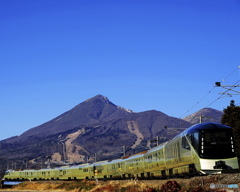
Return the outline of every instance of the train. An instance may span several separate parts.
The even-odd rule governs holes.
[[[227,172],[238,172],[239,168],[237,156],[235,154],[233,134],[231,127],[217,123],[207,122],[209,123],[200,123],[192,126],[176,136],[173,139],[163,143],[147,151],[130,156],[109,161],[109,160],[69,166],[62,166],[57,168],[53,168],[34,170],[7,170],[4,175],[3,179],[7,181],[11,180],[67,180],[90,179],[127,179],[138,178],[142,179],[163,178],[177,176],[188,176],[212,174],[219,174]]]

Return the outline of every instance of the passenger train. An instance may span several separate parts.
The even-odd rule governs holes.
[[[89,164],[90,163],[71,166],[64,166],[52,169],[26,170],[7,170],[4,176],[4,180],[46,180],[44,179],[59,180],[86,179],[117,179],[140,178],[144,179],[153,178],[162,178],[174,176],[187,175],[212,174],[220,174],[224,172],[237,172],[239,167],[237,158],[234,151],[234,147],[232,129],[229,127],[221,124],[213,123],[201,123],[188,128],[171,140],[161,144],[145,152],[123,158],[110,161],[102,161]]]

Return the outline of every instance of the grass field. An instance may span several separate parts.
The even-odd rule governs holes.
[[[53,181],[29,182],[24,182],[10,189],[7,189],[9,191],[42,191],[55,192],[59,191],[66,192],[66,191],[71,192],[234,192],[240,191],[238,187],[240,184],[240,174],[225,174],[227,175],[222,175],[195,177],[188,179],[183,179],[175,178],[177,179],[155,180],[129,180],[107,181],[88,181],[84,180],[80,181]]]

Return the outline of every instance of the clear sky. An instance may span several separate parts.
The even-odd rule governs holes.
[[[1,106],[0,113],[0,140],[20,134],[29,129],[52,119],[82,102],[98,94],[102,94],[115,104],[132,110],[136,112],[140,112],[154,109],[175,117],[184,117],[205,107],[209,107],[221,110],[228,105],[233,98],[238,104],[240,96],[217,98],[221,96],[218,92],[224,92],[224,88],[214,88],[214,83],[218,81],[232,85],[239,81],[240,49],[240,0],[234,0],[102,0],[0,0],[0,102]]]

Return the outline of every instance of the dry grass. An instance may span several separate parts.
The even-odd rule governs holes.
[[[180,179],[158,180],[130,180],[108,181],[98,181],[100,182],[92,181],[56,181],[27,182],[22,183],[9,190],[25,191],[36,191],[61,192],[59,191],[66,192],[163,192],[167,191],[171,192],[175,191],[176,192],[219,192],[234,191],[230,189],[210,189],[210,184],[239,184],[240,188],[240,174],[227,174],[229,175],[196,177],[188,179]],[[236,191],[240,191],[238,188]]]
[[[149,184],[140,182],[138,181],[111,181],[107,182],[99,181],[98,183],[95,181],[88,181],[66,182],[62,182],[58,181],[60,182],[25,182],[20,184],[16,186],[11,189],[7,189],[10,191],[12,190],[16,191],[25,191],[23,190],[32,191],[46,191],[51,192],[56,191],[79,192],[140,192],[147,191],[147,189],[151,188]]]
[[[18,185],[13,187],[12,190],[23,190],[40,191],[50,191],[54,190],[58,191],[62,191],[62,188],[61,190],[57,190],[57,188],[56,188],[58,184],[47,182],[42,183],[34,182],[26,182],[22,183]]]

